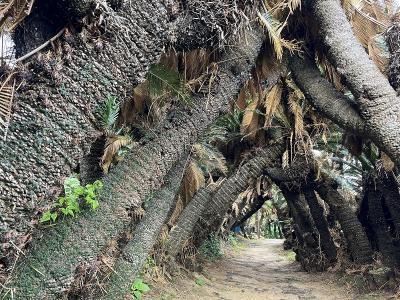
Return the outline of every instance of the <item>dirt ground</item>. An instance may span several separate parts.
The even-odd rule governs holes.
[[[219,262],[206,266],[202,273],[195,275],[195,278],[179,278],[173,283],[157,284],[150,293],[146,295],[145,300],[170,300],[174,299],[183,300],[209,299],[222,300],[305,300],[319,299],[323,300],[372,299],[399,299],[381,294],[358,295],[348,286],[341,286],[336,275],[327,272],[316,274],[312,274],[301,271],[299,264],[290,258],[290,253],[282,250],[282,240],[263,240],[246,241],[243,249],[226,257]]]

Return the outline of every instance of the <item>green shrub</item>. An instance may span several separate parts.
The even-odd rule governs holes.
[[[143,298],[143,294],[149,291],[150,291],[150,287],[140,278],[136,278],[132,285],[130,290],[135,299],[137,299],[139,300]]]
[[[206,259],[213,262],[223,257],[223,254],[220,241],[214,234],[211,234],[207,240],[200,246],[199,251],[200,255]]]
[[[64,182],[64,196],[59,197],[56,202],[53,209],[45,212],[42,216],[40,220],[41,223],[51,222],[55,222],[60,215],[69,216],[73,217],[80,213],[82,209],[89,208],[93,211],[99,207],[98,196],[98,192],[102,189],[103,185],[102,181],[97,180],[92,184],[87,184],[86,186],[82,187],[79,180],[74,174],[73,176],[66,178]]]

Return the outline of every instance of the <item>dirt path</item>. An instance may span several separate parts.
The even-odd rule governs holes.
[[[198,299],[233,300],[309,300],[317,299],[326,300],[367,299],[387,299],[387,297],[379,296],[358,296],[350,291],[349,287],[344,287],[335,282],[334,275],[328,273],[312,274],[301,271],[299,264],[288,260],[287,253],[282,250],[282,240],[255,240],[246,242],[246,248],[238,254],[228,257],[217,263],[206,267],[202,273],[205,277],[204,283],[201,279],[200,285],[193,280],[185,279],[180,280],[167,290],[159,290],[146,297],[146,299],[162,300],[177,299],[194,300]]]

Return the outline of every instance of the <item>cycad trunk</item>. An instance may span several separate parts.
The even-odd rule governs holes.
[[[209,187],[203,188],[198,191],[193,198],[185,208],[179,217],[177,224],[171,230],[168,242],[167,247],[168,254],[174,257],[177,255],[182,248],[184,244],[189,238],[193,230],[201,215],[205,209],[209,202],[212,196],[213,190],[217,187],[211,186]]]
[[[260,210],[263,205],[267,200],[267,198],[262,196],[258,196],[249,204],[248,205],[245,210],[241,212],[241,213],[236,220],[236,221],[229,229],[234,228],[232,227],[240,226]],[[260,223],[262,222],[258,221],[256,221]],[[259,234],[258,231],[257,234]]]
[[[372,261],[372,255],[373,253],[368,239],[364,229],[361,224],[356,215],[348,203],[338,191],[327,181],[325,181],[316,185],[316,190],[320,196],[329,206],[338,221],[345,236],[349,251],[354,261],[358,263],[368,263]]]
[[[192,234],[195,238],[198,245],[211,233],[217,231],[225,214],[237,198],[240,193],[246,189],[250,181],[260,176],[265,168],[274,164],[280,157],[283,151],[283,146],[279,144],[268,147],[270,149],[263,149],[253,158],[238,169],[234,174],[224,181],[220,185],[215,192],[205,189],[199,191],[184,210],[178,220],[177,224],[172,230],[170,235],[168,251],[170,255],[175,256],[181,250],[184,243]],[[197,235],[196,226],[201,224]]]
[[[318,200],[313,189],[306,189],[304,193],[313,219],[319,234],[319,239],[321,246],[322,250],[329,262],[334,262],[336,259],[336,247],[334,243],[330,232],[328,223],[325,216],[325,212],[324,208]]]
[[[38,299],[49,299],[56,298],[57,293],[67,289],[74,276],[74,271],[77,266],[93,260],[109,239],[115,238],[129,224],[129,211],[140,205],[143,200],[154,190],[159,188],[163,178],[174,164],[205,130],[207,126],[219,116],[221,112],[227,109],[229,100],[236,94],[249,73],[260,50],[263,36],[259,31],[253,29],[252,34],[247,34],[247,43],[241,43],[234,48],[234,52],[227,50],[220,67],[218,86],[215,93],[210,96],[194,98],[192,107],[178,110],[155,130],[153,138],[149,138],[140,146],[125,157],[124,161],[107,176],[104,181],[105,188],[100,197],[100,208],[94,212],[85,213],[76,220],[65,220],[53,228],[49,228],[42,239],[34,244],[33,249],[26,259],[16,270],[16,277],[11,286],[16,287],[18,293],[13,295],[19,299],[33,298]],[[33,271],[32,266],[41,273]]]
[[[106,294],[101,298],[109,300],[124,299],[130,287],[135,279],[138,275],[145,261],[157,240],[159,233],[167,219],[169,213],[177,196],[183,175],[185,166],[187,161],[184,160],[171,169],[162,188],[151,197],[149,206],[146,210],[145,215],[135,230],[133,239],[125,246],[113,269],[114,271],[110,276],[109,282],[106,288]]]
[[[139,0],[131,3],[132,11],[127,5],[119,13],[122,19],[106,18],[110,31],[103,36],[104,42],[100,47],[89,40],[85,31],[75,36],[68,35],[61,44],[62,54],[50,53],[50,60],[33,58],[26,68],[26,82],[17,93],[14,102],[14,109],[6,140],[0,139],[0,215],[8,217],[0,220],[0,231],[2,235],[8,232],[10,236],[15,236],[13,242],[18,245],[18,237],[25,235],[30,228],[32,215],[37,211],[38,206],[45,207],[59,194],[63,179],[76,170],[82,157],[88,153],[91,145],[99,134],[99,113],[108,96],[114,96],[121,101],[128,99],[134,84],[143,81],[150,65],[158,61],[164,46],[167,42],[169,16],[164,6],[156,0],[145,1]],[[4,246],[10,245],[7,237]],[[130,28],[129,32],[124,31],[123,27]],[[5,248],[5,252],[13,250]]]
[[[281,142],[280,143],[260,149],[256,155],[246,163],[238,168],[235,173],[226,180],[217,191],[213,194],[211,199],[205,210],[201,216],[201,224],[195,231],[196,244],[202,243],[208,236],[210,234],[218,230],[227,212],[237,198],[240,193],[246,189],[251,181],[262,175],[266,168],[270,168],[277,165],[280,160],[284,148]]]
[[[289,189],[285,184],[280,184],[280,188],[287,202],[292,217],[294,221],[294,229],[298,245],[293,248],[296,253],[296,258],[301,264],[304,269],[308,271],[311,270],[323,270],[325,267],[325,263],[320,254],[318,235],[318,233],[313,220],[308,206],[304,196],[300,191],[298,187],[294,187],[293,190]]]
[[[390,227],[387,221],[383,207],[385,190],[386,188],[381,178],[378,178],[371,174],[366,179],[364,193],[364,197],[367,197],[368,203],[368,218],[374,232],[374,234],[379,250],[382,254],[384,263],[389,266],[398,266],[400,262],[400,249],[394,245],[392,236],[390,232]]]
[[[334,0],[313,0],[311,3],[313,13],[316,18],[319,25],[320,33],[324,43],[327,47],[329,57],[337,68],[337,71],[345,78],[349,88],[355,96],[359,111],[361,116],[365,122],[365,127],[370,138],[389,155],[396,164],[400,166],[400,100],[395,91],[390,85],[387,79],[378,69],[368,56],[365,50],[357,40],[341,6],[340,1]]]

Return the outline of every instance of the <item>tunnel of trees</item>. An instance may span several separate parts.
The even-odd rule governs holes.
[[[0,112],[0,294],[7,299],[124,299],[149,255],[158,253],[170,268],[180,264],[190,266],[186,253],[198,248],[211,237],[227,235],[233,228],[244,227],[250,218],[269,207],[282,225],[278,233],[286,238],[285,246],[295,251],[296,257],[306,271],[340,270],[349,265],[384,270],[386,277],[396,280],[400,264],[400,196],[399,192],[400,140],[400,23],[396,1],[315,0],[52,0],[5,0],[0,3],[2,35],[11,34],[15,53],[10,59],[1,59]]]

